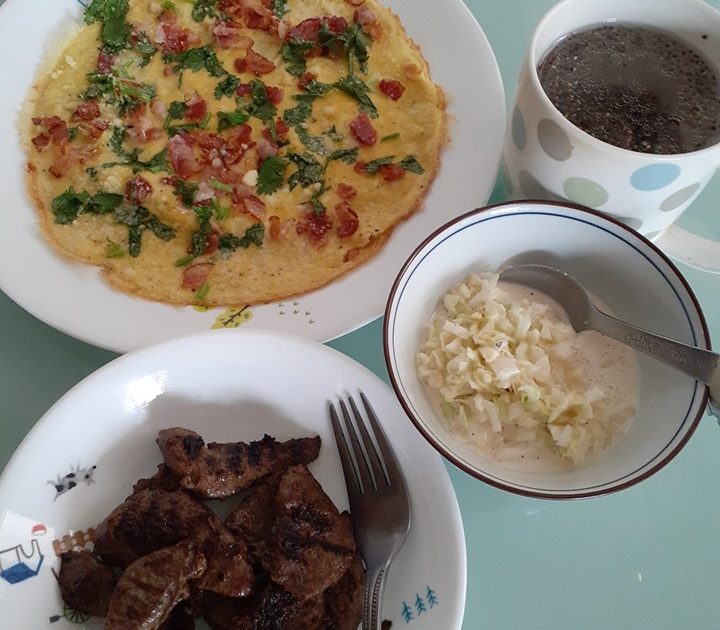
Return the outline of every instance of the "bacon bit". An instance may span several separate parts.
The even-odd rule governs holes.
[[[116,59],[115,56],[102,51],[100,51],[98,55],[97,62],[97,69],[98,73],[103,74],[107,74],[111,73]]]
[[[202,287],[205,283],[213,267],[213,263],[204,262],[191,265],[185,269],[183,273],[181,287],[187,289],[196,290]]]
[[[278,147],[263,137],[258,140],[257,146],[257,150],[258,160],[260,165],[267,159],[277,153]]]
[[[250,195],[242,199],[242,203],[244,204],[246,212],[248,213],[258,220],[262,220],[266,214],[266,207],[263,201],[254,195]]]
[[[80,104],[79,104],[75,111],[72,115],[70,120],[76,122],[81,120],[84,121],[90,121],[100,116],[100,112],[99,105],[95,102],[85,102]]]
[[[33,173],[37,171],[37,167],[31,162],[27,162],[26,167],[27,172],[29,172]]]
[[[283,100],[284,92],[282,88],[271,86],[266,86],[266,92],[269,100],[272,104],[277,105]]]
[[[353,17],[353,21],[360,24],[364,26],[369,25],[376,21],[376,16],[370,8],[365,6],[355,10]]]
[[[245,58],[239,58],[234,61],[234,67],[238,73],[249,72],[259,76],[273,71],[276,67],[274,63],[265,57],[256,52],[251,48],[249,48]]]
[[[358,114],[358,116],[349,123],[350,130],[354,138],[361,144],[365,146],[370,146],[375,144],[377,139],[377,133],[364,110]]]
[[[278,25],[277,30],[278,37],[282,40],[286,40],[290,29],[290,25],[285,21],[281,20]]]
[[[43,132],[37,136],[31,139],[31,141],[35,147],[38,151],[42,151],[47,148],[50,143],[51,139],[48,134]]]
[[[69,140],[67,123],[57,116],[53,116],[51,117],[36,117],[32,118],[33,124],[45,127],[48,136],[53,144],[60,146],[61,150],[62,151],[66,142]]]
[[[69,160],[66,155],[58,156],[48,170],[55,178],[59,179],[63,177],[67,170],[69,166]]]
[[[300,235],[306,235],[313,246],[319,248],[325,245],[325,234],[332,229],[332,223],[326,212],[317,213],[312,210],[303,211],[302,217],[296,225],[296,232]]]
[[[207,112],[208,108],[207,102],[195,91],[189,98],[185,96],[186,114],[186,118],[192,121],[199,121],[203,119]]]
[[[366,162],[362,160],[357,160],[353,167],[353,169],[355,172],[363,174],[365,171]]]
[[[254,194],[254,188],[246,185],[242,183],[237,183],[233,186],[233,190],[231,194],[231,197],[234,203],[238,203],[242,200]]]
[[[177,17],[174,12],[166,10],[159,16],[160,22],[156,30],[155,37],[155,42],[161,45],[164,53],[179,53],[186,52],[189,48],[191,34],[189,30],[176,23]]]
[[[303,90],[307,89],[308,85],[318,77],[313,72],[306,72],[300,76],[297,83],[298,87]]]
[[[315,18],[309,18],[304,20],[290,30],[288,34],[288,39],[298,39],[306,41],[319,41],[320,27],[321,29],[322,22],[321,18],[317,17]]]
[[[376,41],[382,38],[384,31],[382,25],[379,21],[375,21],[365,26],[364,30],[369,34],[372,40]]]
[[[220,21],[213,29],[213,33],[220,48],[228,49],[229,48],[236,48],[247,49],[251,47],[254,42],[249,36],[243,34],[238,28],[237,23],[230,21]]]
[[[243,96],[251,93],[252,92],[252,88],[250,84],[244,84],[240,83],[236,89],[236,94],[239,96]]]
[[[102,134],[109,126],[109,121],[100,119],[96,119],[87,124],[83,124],[79,125],[82,130],[87,133],[90,138],[94,140],[98,139]]]
[[[329,31],[336,34],[342,33],[347,29],[348,25],[347,21],[344,17],[338,16],[333,16],[325,20]]]
[[[163,130],[154,126],[154,122],[151,117],[147,114],[147,106],[143,103],[130,112],[130,120],[131,124],[127,130],[128,136],[139,143],[146,143],[159,138],[163,135]]]
[[[361,24],[374,40],[380,39],[384,33],[381,23],[377,20],[375,15],[369,7],[365,6],[362,6],[354,12],[353,21]]]
[[[74,148],[70,150],[65,154],[58,155],[49,169],[50,173],[57,178],[63,177],[70,168],[75,164],[84,164],[89,158],[97,153],[97,146],[86,146],[84,147]]]
[[[353,186],[343,183],[339,183],[337,189],[337,193],[340,198],[344,200],[350,199],[356,196],[357,192]]]
[[[344,262],[349,262],[353,260],[358,257],[362,249],[358,248],[350,248],[346,253],[344,257]]]
[[[191,147],[186,138],[186,134],[177,134],[171,138],[168,144],[168,153],[173,169],[181,178],[186,179],[201,170],[201,167],[194,155]]]
[[[274,215],[269,217],[268,221],[269,223],[269,236],[271,240],[278,240],[288,235],[289,232],[294,223],[294,219],[289,219],[281,220],[278,216]]]
[[[382,176],[385,181],[393,181],[401,179],[405,176],[406,170],[396,164],[388,164],[380,166],[380,172]]]
[[[158,139],[163,136],[163,130],[160,128],[154,127],[150,127],[137,134],[137,129],[133,128],[128,128],[127,134],[139,143],[147,143]]]
[[[153,189],[152,185],[143,177],[138,174],[126,183],[125,192],[125,196],[128,201],[129,202],[136,205],[142,205],[146,198],[152,193]]]
[[[358,215],[351,207],[347,201],[342,201],[335,205],[335,209],[339,222],[336,231],[340,238],[347,238],[356,232],[359,225]]]
[[[207,201],[216,197],[216,192],[210,186],[207,181],[203,180],[204,181],[199,182],[198,189],[194,197],[194,202],[197,203]]]
[[[406,88],[400,81],[389,79],[384,79],[379,82],[379,87],[382,92],[392,100],[397,101],[403,94]]]
[[[274,139],[271,131],[269,128],[265,128],[262,133],[263,137],[270,142],[285,142],[287,139],[287,134],[290,128],[285,122],[282,118],[278,117],[275,122],[276,137]]]
[[[251,29],[265,31],[271,33],[275,33],[277,29],[278,20],[274,15],[271,9],[262,0],[220,0],[218,9],[225,14],[233,17]]]
[[[150,103],[150,108],[153,113],[159,117],[165,118],[167,114],[167,107],[163,101],[159,99],[155,99]]]
[[[407,64],[403,69],[404,74],[407,78],[415,80],[419,78],[422,72],[421,68],[414,64]]]
[[[215,252],[218,248],[221,234],[219,229],[216,225],[211,225],[211,230],[206,236],[206,245],[203,251],[203,255],[209,255]],[[187,251],[190,255],[192,248],[190,244]]]
[[[277,19],[271,13],[268,15],[264,15],[260,12],[250,8],[246,13],[245,18],[245,23],[248,28],[272,33],[277,30]]]

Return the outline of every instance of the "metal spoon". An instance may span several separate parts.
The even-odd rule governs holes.
[[[709,411],[720,420],[720,354],[678,342],[641,329],[603,313],[594,306],[582,285],[570,275],[550,266],[531,264],[524,264],[508,268],[500,274],[500,280],[535,288],[557,301],[564,309],[575,331],[594,330],[645,353],[708,385],[710,393]]]

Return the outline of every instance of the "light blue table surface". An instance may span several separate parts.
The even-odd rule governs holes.
[[[537,629],[568,630],[589,629],[688,630],[720,628],[720,428],[707,414],[689,444],[666,468],[637,486],[606,498],[569,502],[552,502],[520,498],[485,485],[447,464],[461,508],[467,541],[468,586],[464,628],[471,630]],[[4,466],[20,441],[51,404],[80,380],[117,356],[73,339],[41,323],[0,293],[0,467]],[[554,3],[550,0],[465,0],[489,38],[499,63],[509,101],[531,33],[543,13]],[[382,353],[381,320],[377,320],[328,344],[353,358],[388,380]],[[720,174],[681,219],[680,226],[720,239]],[[720,343],[720,277],[680,266],[702,304],[715,345]],[[469,81],[473,81],[472,61],[463,59]],[[497,186],[490,201],[502,201],[502,188]],[[448,41],[453,46],[452,33],[437,33]],[[720,0],[709,2],[720,9]]]

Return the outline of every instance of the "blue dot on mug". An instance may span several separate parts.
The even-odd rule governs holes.
[[[658,163],[642,167],[635,171],[631,177],[631,185],[638,190],[645,191],[651,191],[658,190],[672,183],[679,176],[681,171],[680,167],[674,164]]]
[[[511,126],[512,137],[515,144],[518,149],[521,150],[525,148],[527,141],[527,132],[525,122],[520,109],[516,106],[513,112]]]
[[[571,177],[566,179],[563,185],[563,189],[566,196],[569,200],[592,208],[596,208],[606,203],[609,197],[607,191],[599,184],[589,179],[581,177]]]
[[[542,119],[538,125],[538,139],[542,148],[548,156],[557,161],[564,161],[568,159],[572,152],[572,145],[568,136],[557,123],[549,119]]]

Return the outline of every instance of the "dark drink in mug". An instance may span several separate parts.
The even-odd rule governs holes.
[[[584,131],[601,140],[628,150],[656,154],[681,154],[700,150],[720,142],[720,78],[701,53],[669,34],[660,30],[632,24],[610,24],[583,30],[564,37],[545,55],[538,68],[541,85],[552,102],[565,117]]]

